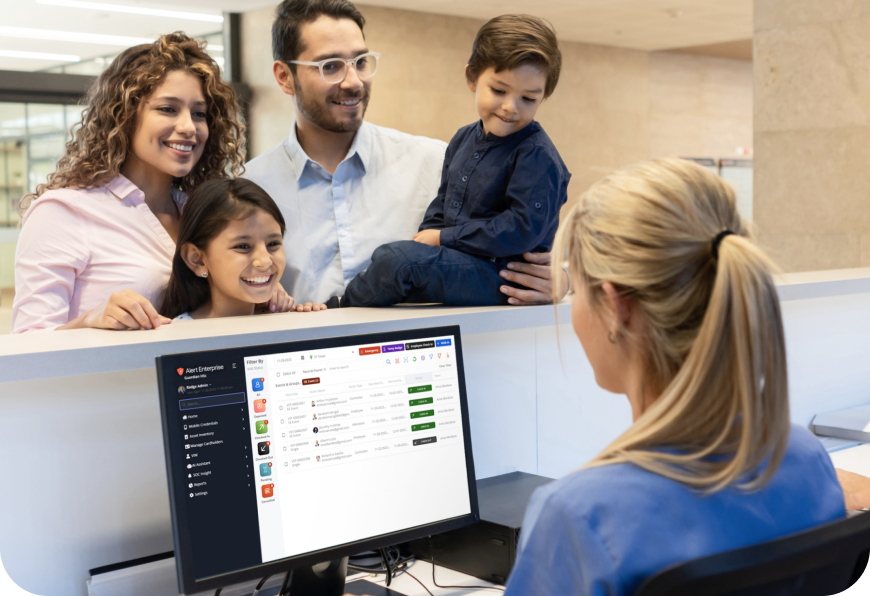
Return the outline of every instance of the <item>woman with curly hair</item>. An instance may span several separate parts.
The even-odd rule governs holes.
[[[152,329],[170,321],[154,310],[170,276],[181,210],[189,191],[207,179],[224,178],[243,173],[244,131],[233,89],[221,79],[219,67],[203,49],[204,44],[175,32],[152,43],[131,47],[119,55],[89,90],[82,120],[52,175],[22,202],[22,229],[16,256],[16,295],[13,307],[13,332],[90,327],[114,329]],[[272,310],[288,310],[292,300],[280,289],[273,297]]]

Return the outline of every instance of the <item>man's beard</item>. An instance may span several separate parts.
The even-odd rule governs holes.
[[[342,95],[335,99],[343,100],[361,98],[362,113],[359,119],[348,122],[342,122],[333,117],[326,106],[314,100],[309,100],[303,92],[298,80],[294,76],[294,87],[296,95],[297,111],[309,121],[323,129],[335,133],[354,132],[358,130],[362,123],[371,94],[365,89],[356,94],[350,95]]]

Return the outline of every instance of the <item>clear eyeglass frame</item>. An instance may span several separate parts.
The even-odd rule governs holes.
[[[367,52],[352,59],[330,58],[316,62],[294,60],[284,61],[288,64],[294,64],[318,67],[322,78],[326,83],[333,84],[339,84],[345,80],[349,71],[349,67],[352,63],[359,79],[368,79],[374,76],[377,71],[380,53],[376,52]],[[374,58],[374,64],[370,74],[361,74],[359,66],[359,61],[368,58]],[[324,72],[324,66],[331,63],[341,66],[340,78],[335,78],[339,75],[331,76]]]

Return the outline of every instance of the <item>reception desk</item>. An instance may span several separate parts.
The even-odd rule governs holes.
[[[351,309],[178,323],[148,332],[64,331],[0,337],[0,479],[0,557],[9,576],[23,588],[39,595],[84,594],[89,569],[173,549],[154,360],[157,355],[458,323],[462,333],[474,457],[479,479],[516,470],[558,477],[580,466],[631,424],[626,398],[600,390],[570,325],[570,305],[554,306],[473,308],[397,307],[386,309]],[[792,420],[806,426],[815,413],[870,403],[870,379],[867,362],[870,351],[870,269],[786,275],[780,284],[788,348]]]

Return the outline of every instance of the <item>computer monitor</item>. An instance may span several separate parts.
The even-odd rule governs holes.
[[[459,326],[449,326],[168,355],[156,358],[179,589],[184,595],[214,589],[469,525],[479,518]]]

